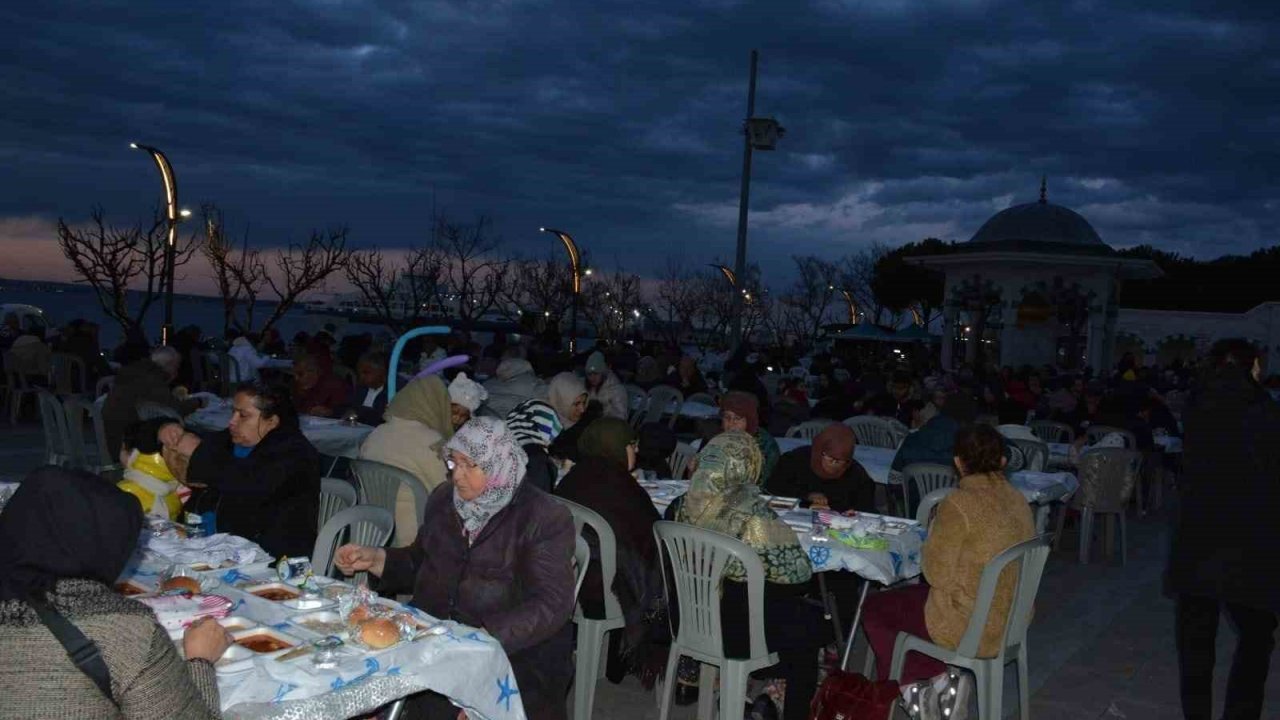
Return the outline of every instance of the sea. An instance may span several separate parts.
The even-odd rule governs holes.
[[[100,327],[100,345],[108,351],[123,341],[123,328],[104,312],[92,288],[86,285],[71,283],[0,279],[0,304],[16,303],[32,305],[42,309],[53,326],[59,326],[78,318],[98,323]],[[201,328],[206,336],[222,336],[224,329],[221,297],[174,294],[174,327],[193,324]],[[338,334],[369,331],[376,334],[387,329],[382,326],[351,322],[338,315],[311,313],[295,306],[275,325],[286,340],[299,331],[314,333],[329,324],[334,325]],[[163,298],[159,298],[150,307],[143,323],[149,342],[159,342],[164,310]],[[260,326],[275,308],[274,304],[260,303],[255,310],[255,320]],[[143,293],[129,292],[130,309],[136,309],[144,298]]]

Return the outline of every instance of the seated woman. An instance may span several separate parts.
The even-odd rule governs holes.
[[[783,455],[766,485],[766,490],[771,494],[799,498],[802,506],[833,510],[842,513],[853,511],[875,512],[875,484],[865,470],[853,457],[856,446],[856,436],[850,428],[840,422],[826,427],[814,440],[812,446],[798,448]]]
[[[779,654],[779,665],[760,674],[787,679],[784,712],[785,720],[802,720],[808,716],[810,702],[817,688],[818,649],[831,640],[831,633],[819,610],[804,599],[812,573],[810,562],[794,531],[780,520],[759,494],[761,456],[756,440],[744,432],[733,429],[715,437],[701,450],[688,493],[680,500],[673,519],[736,537],[755,549],[765,567],[764,622],[768,650]],[[721,603],[722,623],[725,628],[745,628],[748,623],[745,573],[740,563],[734,562],[727,566]],[[743,631],[725,633],[725,653],[739,658],[748,654],[748,639]]]
[[[562,424],[556,411],[544,401],[534,399],[519,403],[508,415],[505,422],[528,459],[524,481],[550,494],[558,476],[557,466],[546,450],[562,430]]]
[[[388,404],[384,416],[386,422],[376,427],[364,441],[359,452],[360,458],[380,462],[400,468],[412,474],[429,492],[445,482],[447,474],[440,452],[444,441],[453,436],[453,426],[450,419],[450,402],[446,387],[438,376],[430,375],[411,380]],[[397,493],[395,516],[396,529],[393,543],[397,547],[408,546],[416,538],[419,521],[413,493],[403,486]]]
[[[185,662],[149,607],[121,596],[112,587],[137,546],[143,518],[135,498],[90,473],[47,466],[28,475],[0,515],[0,696],[5,699],[0,715],[7,718],[62,717],[148,719],[221,717],[217,680],[213,665],[231,643],[229,635],[214,619],[198,621],[185,631],[182,642]],[[64,642],[87,638],[94,648],[94,656],[78,668]],[[51,628],[64,625],[70,633],[60,641]]]
[[[610,644],[610,677],[618,683],[626,673],[646,632],[643,615],[663,592],[653,525],[660,517],[647,493],[636,483],[631,474],[637,459],[636,436],[629,424],[616,418],[600,418],[585,431],[579,441],[579,460],[556,488],[556,494],[596,511],[610,524],[617,541],[617,572],[612,585],[627,621],[623,633],[613,635]],[[605,608],[598,545],[594,532],[584,528],[584,535],[592,549],[593,556],[578,598],[587,617],[603,619]]]
[[[562,423],[562,430],[547,451],[550,456],[563,460],[577,461],[577,442],[582,433],[593,421],[601,416],[602,412],[599,403],[589,405],[588,391],[584,380],[574,373],[562,372],[553,377],[548,386],[548,403],[557,413]]]
[[[677,447],[678,441],[676,436],[667,425],[660,423],[646,423],[639,428],[639,446],[636,464],[637,469],[646,471],[658,478],[666,479],[675,477],[670,464],[670,457]]]
[[[165,425],[160,432],[161,441],[177,455],[187,459],[186,484],[198,489],[187,502],[186,510],[198,514],[213,512],[216,531],[242,536],[262,546],[272,556],[311,556],[316,541],[321,469],[319,454],[302,433],[287,391],[282,387],[253,383],[239,386],[233,398],[234,411],[227,429],[202,438],[184,431],[176,423]]]
[[[293,363],[294,381],[292,403],[299,413],[323,417],[334,417],[346,407],[350,390],[346,383],[332,373],[332,359],[326,360],[311,354],[297,356]]]
[[[974,607],[979,579],[988,561],[1001,552],[1036,535],[1030,508],[1024,496],[1007,481],[1003,472],[1006,461],[1003,439],[995,429],[985,425],[966,425],[956,434],[954,463],[961,477],[955,490],[940,503],[922,551],[922,569],[927,583],[870,595],[864,604],[862,623],[876,658],[878,677],[887,680],[896,636],[902,630],[948,648],[957,648]],[[980,656],[989,657],[998,653],[997,645],[1011,607],[1014,577],[1007,569],[1000,579],[979,647]],[[942,673],[944,664],[918,654],[908,655],[901,682],[911,682]]]
[[[451,417],[454,431],[469,421],[487,398],[488,394],[484,387],[467,376],[465,372],[459,372],[448,385],[448,392],[451,404]]]
[[[780,456],[780,449],[776,441],[759,423],[759,401],[755,395],[741,391],[734,391],[726,394],[720,399],[722,431],[744,431],[755,439],[762,456],[761,480],[770,478]]]
[[[436,489],[430,497],[416,542],[411,547],[390,549],[343,545],[335,555],[337,567],[348,574],[366,570],[380,578],[383,593],[413,589],[413,605],[438,618],[448,618],[486,630],[501,643],[511,662],[527,716],[533,720],[563,720],[566,716],[566,693],[573,677],[571,617],[575,606],[573,560],[576,533],[569,511],[544,492],[523,482],[526,458],[502,420],[479,416],[463,426],[445,446],[452,482]],[[442,696],[426,693],[410,699],[408,717],[454,720],[458,713]]]

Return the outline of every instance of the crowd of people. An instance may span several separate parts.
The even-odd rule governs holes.
[[[20,520],[7,510],[0,520],[0,643],[49,644],[28,601],[39,592],[102,645],[113,673],[180,662],[145,643],[116,651],[123,638],[95,631],[80,595],[91,594],[107,616],[131,614],[109,589],[140,513],[187,513],[201,516],[207,531],[231,532],[258,543],[273,556],[309,555],[314,545],[322,460],[300,429],[299,415],[349,417],[373,426],[358,454],[405,470],[430,493],[421,517],[407,489],[397,498],[395,535],[388,548],[342,546],[335,563],[343,573],[369,572],[382,593],[408,592],[425,612],[482,627],[501,643],[511,660],[529,718],[564,718],[573,669],[571,613],[579,600],[587,617],[603,616],[598,540],[580,597],[574,595],[574,528],[569,512],[553,495],[584,505],[608,521],[617,540],[618,570],[611,589],[621,603],[627,625],[610,640],[607,675],[615,682],[632,673],[650,685],[665,667],[675,609],[663,590],[663,564],[652,526],[662,518],[636,479],[643,472],[671,478],[668,458],[681,438],[701,445],[689,468],[689,492],[671,504],[664,518],[735,536],[756,551],[765,569],[765,642],[780,662],[765,675],[786,680],[782,718],[806,718],[833,629],[823,618],[809,557],[760,493],[798,498],[801,505],[844,513],[884,510],[872,479],[854,457],[858,438],[841,420],[862,414],[890,418],[909,432],[894,456],[894,469],[925,461],[956,467],[958,488],[940,504],[922,552],[925,583],[869,596],[862,618],[883,679],[900,630],[955,648],[973,610],[978,578],[993,555],[1036,534],[1029,506],[1006,479],[1007,443],[994,426],[1048,419],[1062,423],[1083,443],[1089,426],[1104,425],[1132,432],[1139,451],[1152,451],[1156,434],[1187,435],[1182,503],[1195,502],[1197,513],[1178,513],[1169,584],[1177,595],[1184,704],[1197,707],[1208,698],[1213,641],[1219,602],[1252,637],[1243,639],[1227,703],[1260,708],[1280,588],[1240,569],[1241,552],[1276,507],[1274,486],[1280,458],[1265,432],[1278,429],[1276,403],[1255,376],[1247,344],[1224,345],[1204,367],[1143,368],[1128,356],[1107,376],[1045,368],[970,368],[944,373],[937,365],[858,361],[837,352],[818,352],[789,367],[785,355],[744,350],[711,364],[669,347],[619,345],[572,356],[498,337],[485,348],[462,333],[414,342],[405,365],[390,367],[386,348],[369,336],[300,335],[287,347],[279,337],[233,339],[228,352],[240,370],[228,429],[201,437],[175,421],[140,418],[138,403],[154,403],[185,416],[200,403],[173,388],[197,389],[190,354],[201,352],[197,333],[185,333],[172,348],[153,349],[120,367],[103,409],[108,441],[131,471],[115,496],[68,470],[40,470],[60,480],[24,483],[13,502],[34,503],[36,492],[83,493],[90,504],[129,519],[78,537],[101,548],[75,561],[31,548],[44,535],[60,532],[65,519]],[[687,395],[709,392],[720,407],[717,420],[635,425],[628,384],[644,389],[666,384]],[[213,711],[202,661],[219,648],[211,630],[194,628],[183,702]],[[746,591],[741,567],[730,564],[722,590],[723,622],[745,628]],[[1010,605],[1012,577],[1001,579],[980,652],[992,655]],[[811,418],[835,420],[808,445],[782,454],[775,438]],[[455,717],[446,698],[428,693],[413,699],[408,717]],[[921,680],[942,671],[938,664],[913,655],[902,680]],[[830,578],[839,603],[856,601],[860,580]],[[1222,448],[1230,448],[1232,497],[1219,493]],[[1224,538],[1223,517],[1243,510],[1256,520]],[[294,351],[291,373],[260,362],[280,350]],[[749,651],[743,632],[724,636],[729,657]],[[679,681],[685,698],[696,692],[697,672],[683,667]],[[387,379],[394,372],[410,380],[388,399]],[[85,695],[99,690],[67,680]],[[134,699],[109,697],[121,709]]]

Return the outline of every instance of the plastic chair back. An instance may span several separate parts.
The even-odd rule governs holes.
[[[1018,562],[1013,571],[1016,575],[1010,609],[998,645],[1002,653],[1011,638],[1020,641],[1024,638],[1031,619],[1031,613],[1049,551],[1049,535],[1041,535],[1008,548],[988,561],[979,580],[977,595],[967,628],[956,650],[957,655],[978,658],[979,646],[992,606],[998,582],[1003,571],[1012,563]]]
[[[731,559],[740,562],[746,571],[748,604],[750,656],[756,658],[768,655],[764,633],[764,567],[757,554],[746,544],[733,537],[682,523],[659,520],[653,527],[660,546],[667,552],[662,553],[664,566],[669,563],[671,574],[664,573],[664,583],[673,583],[666,587],[668,602],[672,601],[672,589],[678,604],[680,622],[672,650],[706,662],[718,662],[724,656],[720,588],[724,572]],[[729,628],[730,632],[739,632],[740,628]]]
[[[1117,448],[1095,448],[1081,454],[1077,470],[1081,488],[1070,499],[1071,507],[1086,508],[1102,513],[1118,513],[1124,511],[1139,477],[1142,457],[1138,451]]]
[[[1113,433],[1121,435],[1124,439],[1125,443],[1125,449],[1134,450],[1137,446],[1136,438],[1133,433],[1125,429],[1113,426],[1099,425],[1092,425],[1086,429],[1087,444],[1092,445],[1096,444],[1106,436]]]
[[[917,491],[918,497],[923,498],[935,491],[944,488],[954,488],[958,481],[954,468],[950,466],[931,463],[914,463],[905,467],[903,473],[907,483],[913,483]],[[907,507],[907,517],[913,516],[912,508]]]
[[[826,419],[817,419],[804,422],[794,426],[787,430],[786,435],[787,438],[797,438],[811,441],[827,427],[834,422]]]
[[[73,465],[70,435],[65,411],[61,403],[54,394],[40,387],[36,393],[41,420],[45,446],[45,459],[47,463],[57,465]]]
[[[953,487],[943,487],[935,490],[922,497],[916,512],[916,519],[920,526],[928,530],[933,519],[933,515],[936,508],[949,494],[956,489]]]
[[[556,500],[566,507],[571,513],[577,534],[582,539],[584,528],[589,528],[597,538],[605,605],[605,619],[623,618],[623,613],[619,601],[612,589],[617,570],[617,545],[615,533],[606,519],[590,508],[555,495]],[[575,617],[583,617],[580,605],[575,612]],[[587,569],[583,565],[582,572]]]
[[[334,568],[334,552],[344,542],[378,548],[385,545],[390,538],[394,529],[394,517],[390,512],[380,507],[359,505],[337,512],[320,530],[311,555],[313,571],[320,575],[330,577]]]
[[[698,392],[690,395],[683,401],[690,403],[698,403],[716,408],[718,405],[716,398],[709,393],[705,392]]]
[[[1006,442],[1012,449],[1017,448],[1023,460],[1019,469],[1039,472],[1043,472],[1047,465],[1049,453],[1048,448],[1045,442],[1016,438],[1006,438]]]
[[[87,374],[84,361],[80,357],[67,353],[53,353],[51,357],[51,372],[55,392],[61,396],[84,393],[88,391],[87,384]]]
[[[115,375],[100,377],[95,385],[94,394],[94,398],[102,397],[110,393],[114,387]]]
[[[688,469],[694,458],[696,457],[697,451],[692,445],[682,442],[678,442],[675,449],[669,457],[669,464],[674,479],[684,479]]]
[[[317,527],[322,527],[335,515],[341,511],[357,505],[357,492],[355,486],[343,479],[328,477],[323,477],[321,481],[320,501]]]
[[[895,429],[885,418],[864,415],[847,418],[843,423],[852,429],[859,445],[891,449],[896,449],[906,435]]]
[[[629,384],[624,386],[628,396],[629,420],[632,427],[638,427],[643,421],[647,413],[648,395],[643,389],[635,385]]]
[[[1075,431],[1071,426],[1060,422],[1048,420],[1034,420],[1027,424],[1032,431],[1043,443],[1072,443],[1075,438]]]
[[[77,396],[69,396],[62,401],[67,424],[71,453],[74,463],[84,470],[102,475],[119,473],[123,470],[118,461],[118,457],[114,456],[106,446],[105,428],[100,405]],[[92,430],[93,443],[88,442],[85,431],[87,424]]]
[[[412,474],[400,468],[388,464],[366,459],[351,460],[351,468],[358,482],[360,503],[382,507],[395,515],[397,495],[401,486],[407,486],[414,496],[416,520],[420,523],[424,515],[428,496],[426,489]]]
[[[579,534],[575,539],[575,550],[574,554],[575,572],[575,590],[574,594],[575,600],[578,598],[587,573],[590,559],[590,549],[585,539]]]
[[[648,406],[642,424],[661,421],[662,417],[670,412],[669,427],[673,427],[679,414],[679,410],[683,403],[683,393],[678,389],[664,385],[659,385],[652,388],[648,394]]]

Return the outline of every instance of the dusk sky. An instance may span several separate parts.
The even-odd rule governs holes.
[[[433,201],[452,217],[492,214],[508,249],[529,256],[561,252],[539,224],[570,230],[599,266],[654,274],[672,256],[690,265],[733,255],[749,51],[761,50],[757,115],[775,115],[788,130],[776,152],[755,154],[749,255],[775,284],[789,280],[792,253],[837,257],[876,242],[896,245],[930,236],[965,241],[995,210],[1035,199],[1041,174],[1048,175],[1050,200],[1082,212],[1113,247],[1144,243],[1203,258],[1280,243],[1280,2],[1019,2],[880,0],[615,2],[610,0],[387,1],[60,2],[7,3],[0,13],[7,41],[0,47],[0,158],[0,276],[69,278],[52,230],[58,216],[78,223],[99,203],[118,223],[139,219],[159,201],[159,175],[131,140],[165,149],[176,169],[183,206],[220,203],[233,232],[249,227],[251,241],[265,246],[303,237],[310,228],[346,223],[357,246],[401,247],[424,239]]]

